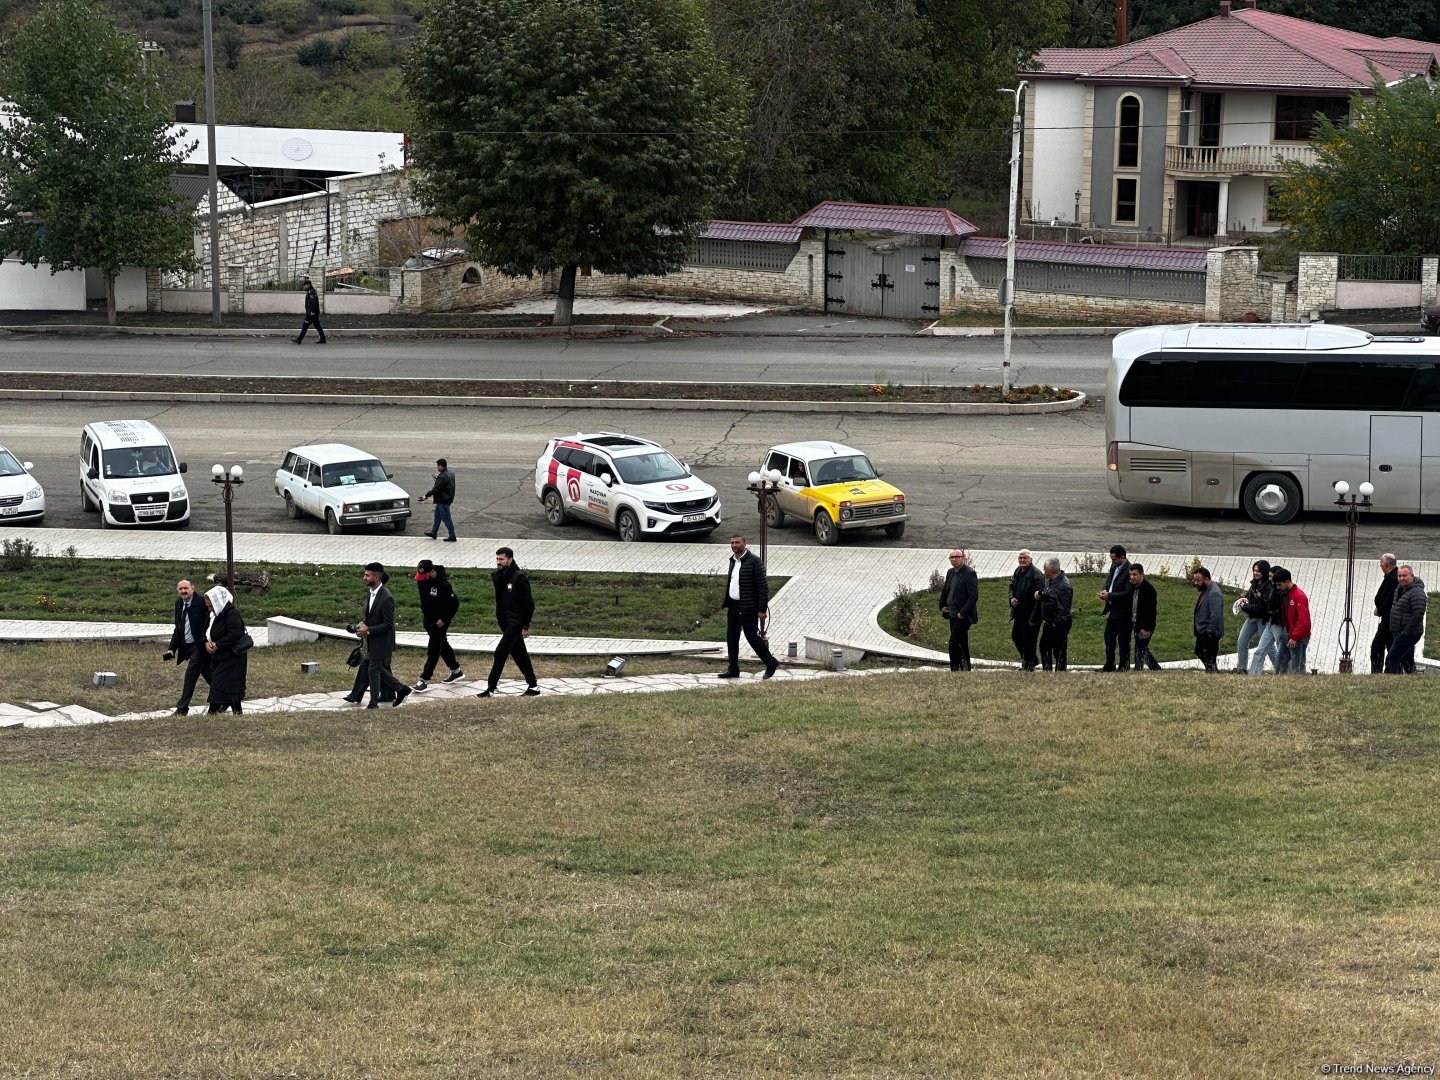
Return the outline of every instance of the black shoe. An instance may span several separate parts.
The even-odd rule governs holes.
[[[476,695],[479,698],[489,698],[497,696],[494,690],[488,688]]]
[[[455,535],[451,535],[443,538],[445,542],[456,542],[457,538]]]
[[[342,699],[346,702],[354,704],[360,704],[363,699],[363,695],[359,697],[347,695]]]
[[[366,706],[366,710],[378,710],[378,703],[373,702]]]
[[[739,678],[741,673],[737,670],[732,671],[726,671],[717,674],[716,678],[727,679]]]
[[[437,539],[436,533],[427,531],[423,535],[429,538],[433,539]]]
[[[522,696],[537,696],[540,694],[540,690],[538,686],[530,686],[523,692]]]
[[[412,684],[411,689],[416,692],[422,692],[428,689],[428,680],[422,677]]]
[[[1098,669],[1101,672],[1112,672],[1117,671],[1113,664],[1107,664]]]
[[[318,343],[323,345],[328,343],[327,339],[321,336]]]
[[[768,680],[773,677],[779,665],[778,666],[778,661],[767,665],[764,673],[762,679]]]
[[[302,338],[298,337],[292,339],[295,344],[302,344]]]
[[[410,688],[403,688],[396,691],[395,699],[393,703],[392,707],[399,707],[411,692]]]
[[[178,707],[173,711],[172,715],[179,716],[184,716],[188,715],[188,707]]]
[[[463,669],[457,668],[449,673],[446,678],[441,681],[444,683],[451,683],[463,679],[465,676]]]

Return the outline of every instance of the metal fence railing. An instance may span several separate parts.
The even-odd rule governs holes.
[[[1421,258],[1416,256],[1370,255],[1352,255],[1340,254],[1338,258],[1338,279],[1344,281],[1421,282]]]
[[[1167,270],[1127,267],[1083,266],[1025,261],[1017,261],[1015,287],[1017,291],[1117,297],[1199,303],[1205,300],[1206,275],[1204,271]],[[1005,262],[998,259],[967,257],[966,262],[979,283],[988,288],[999,288],[1005,277]]]
[[[330,293],[389,294],[390,267],[362,267],[348,266],[333,268],[284,268],[247,266],[244,273],[246,291],[302,291],[304,278],[309,277],[319,290],[323,280],[323,292]]]

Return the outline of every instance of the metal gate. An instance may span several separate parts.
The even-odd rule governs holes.
[[[858,243],[844,244],[830,243],[826,251],[825,311],[898,318],[938,318],[940,297],[940,249],[912,246],[883,252]]]

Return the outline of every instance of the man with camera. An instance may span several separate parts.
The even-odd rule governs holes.
[[[177,597],[174,608],[174,627],[168,649],[162,656],[162,660],[186,664],[182,693],[175,707],[174,715],[187,715],[190,703],[200,677],[210,683],[211,657],[204,647],[209,623],[209,614],[203,602],[196,597],[191,581],[181,580],[176,585]]]

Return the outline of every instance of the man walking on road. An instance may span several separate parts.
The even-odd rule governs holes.
[[[512,657],[528,685],[522,696],[535,696],[540,693],[536,676],[525,642],[529,634],[535,606],[528,578],[519,568],[509,547],[500,547],[496,553],[496,570],[491,574],[496,598],[496,620],[501,630],[486,688],[476,697],[489,698],[495,696],[506,659]]]
[[[1104,634],[1105,660],[1102,672],[1123,671],[1129,669],[1130,653],[1130,641],[1133,630],[1131,619],[1132,604],[1130,595],[1131,567],[1124,547],[1116,543],[1110,550],[1111,567],[1104,588],[1097,594],[1103,602],[1106,621]]]
[[[1390,628],[1390,616],[1398,585],[1396,556],[1390,552],[1380,555],[1379,563],[1383,579],[1374,599],[1374,612],[1378,620],[1378,626],[1371,643],[1371,673],[1376,674],[1386,671],[1386,658],[1394,638]]]
[[[1423,635],[1427,604],[1424,582],[1415,576],[1410,565],[1402,565],[1397,568],[1397,587],[1390,614],[1390,627],[1393,638],[1385,668],[1385,674],[1414,674],[1414,650]]]
[[[436,461],[437,472],[431,489],[419,497],[419,502],[423,503],[428,498],[433,499],[434,517],[432,528],[425,535],[433,539],[437,538],[442,523],[447,528],[448,534],[444,539],[450,542],[457,541],[451,510],[455,494],[455,475],[449,470],[446,459],[441,458]]]
[[[384,582],[386,577],[383,565],[376,561],[365,566],[363,577],[368,589],[364,620],[356,626],[355,633],[365,643],[369,669],[370,698],[367,709],[378,709],[383,691],[389,691],[394,693],[393,707],[398,707],[412,690],[397,679],[390,670],[395,643],[395,602]]]
[[[764,679],[772,678],[778,666],[778,661],[771,652],[759,629],[760,621],[768,616],[768,579],[765,566],[755,554],[747,549],[745,538],[737,533],[730,538],[731,555],[727,576],[727,586],[722,605],[727,613],[727,669],[717,676],[726,679],[740,677],[738,656],[739,642],[742,631],[748,644],[765,666]]]
[[[428,636],[428,644],[426,661],[420,677],[412,687],[416,692],[428,689],[428,681],[434,676],[438,662],[443,659],[450,671],[443,682],[452,683],[464,678],[464,673],[448,640],[448,631],[459,608],[460,602],[450,583],[444,567],[435,564],[429,559],[419,561],[415,578],[418,588],[423,624]]]
[[[211,655],[204,647],[209,624],[209,613],[203,603],[195,597],[192,583],[186,579],[177,583],[177,595],[174,612],[174,629],[164,660],[174,659],[177,664],[186,663],[182,692],[174,711],[175,715],[186,715],[199,679],[203,678],[210,683]]]
[[[299,335],[294,339],[296,344],[302,343],[308,328],[313,325],[318,334],[320,344],[327,343],[326,334],[320,320],[320,303],[318,295],[309,277],[305,277],[303,282],[305,315]]]

